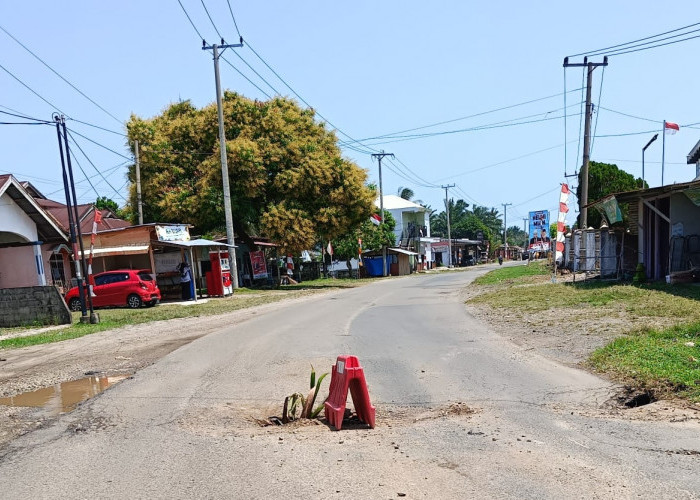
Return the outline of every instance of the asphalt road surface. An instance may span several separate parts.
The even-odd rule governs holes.
[[[335,292],[271,311],[239,324],[222,324],[220,330],[186,345],[42,429],[14,441],[0,461],[0,497],[5,498],[342,498],[346,499],[419,498],[700,498],[700,428],[693,422],[639,421],[605,411],[605,404],[618,388],[584,371],[558,364],[512,344],[467,314],[459,292],[484,268],[382,281],[359,288]],[[339,354],[356,354],[364,368],[373,404],[378,408],[376,429],[353,424],[337,432],[320,422],[262,427],[254,420],[280,414],[284,395],[307,390],[311,362],[320,371],[328,371]]]

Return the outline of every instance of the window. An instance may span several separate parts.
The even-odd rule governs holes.
[[[140,279],[144,281],[153,281],[153,277],[151,273],[144,271],[142,271],[138,273],[139,280]]]
[[[49,259],[51,278],[54,284],[59,285],[63,285],[65,282],[65,273],[64,266],[63,255],[59,253],[55,254],[52,254]]]

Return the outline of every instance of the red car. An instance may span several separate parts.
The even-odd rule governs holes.
[[[138,308],[144,305],[151,307],[156,305],[161,298],[160,291],[150,270],[142,270],[125,269],[104,272],[93,276],[93,295],[92,299],[94,307],[115,306],[126,306],[130,308]],[[81,307],[78,287],[72,287],[65,296],[65,302],[72,311],[79,311]]]

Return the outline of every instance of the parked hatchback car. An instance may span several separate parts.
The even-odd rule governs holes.
[[[94,307],[117,306],[125,306],[131,308],[138,308],[144,305],[150,307],[156,305],[161,298],[161,294],[154,277],[149,270],[139,270],[128,269],[124,270],[115,270],[93,275],[93,295],[92,299]],[[71,310],[76,311],[81,309],[78,287],[72,287],[65,296],[65,302]]]

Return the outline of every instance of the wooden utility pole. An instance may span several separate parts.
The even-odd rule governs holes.
[[[448,188],[455,187],[455,183],[450,185],[445,185],[441,186],[445,191],[445,199],[446,217],[448,236],[448,267],[452,267],[452,245],[451,238],[450,215],[450,207],[448,193]]]
[[[381,227],[383,231],[384,225],[384,212],[382,182],[382,174],[381,165],[382,159],[386,156],[390,156],[394,159],[394,154],[390,153],[386,153],[383,150],[379,153],[377,153],[370,155],[374,158],[378,158],[379,172],[379,193],[380,205]],[[386,261],[386,246],[382,244],[382,276],[387,276]]]
[[[585,67],[587,75],[586,92],[585,121],[583,164],[581,168],[581,195],[579,199],[580,225],[581,229],[587,229],[587,217],[588,191],[590,151],[591,135],[592,101],[591,100],[593,71],[596,67],[608,65],[608,58],[606,55],[602,63],[596,63],[588,62],[587,57],[584,57],[583,63],[569,63],[568,57],[564,58],[564,68],[573,67]]]

